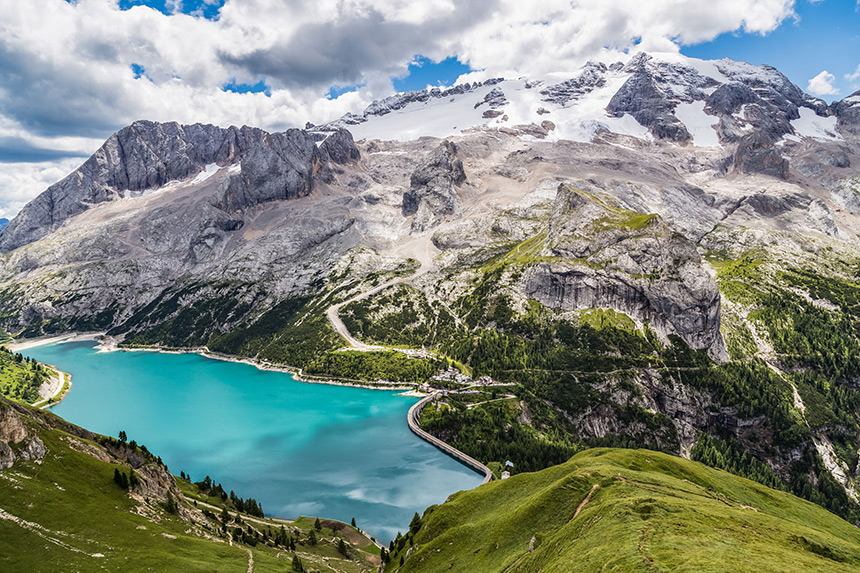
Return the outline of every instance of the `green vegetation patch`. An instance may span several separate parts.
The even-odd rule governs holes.
[[[596,330],[610,328],[631,331],[637,330],[636,323],[626,314],[613,309],[594,308],[578,312],[581,323],[590,326]]]
[[[351,303],[340,309],[339,316],[352,335],[367,343],[397,345],[411,348],[434,347],[447,338],[456,328],[456,321],[447,307],[437,303],[431,304],[420,290],[399,283],[371,297]]]
[[[37,401],[39,397],[38,391],[40,386],[48,379],[51,373],[49,368],[37,362],[18,353],[12,353],[4,346],[0,346],[0,395],[16,401],[29,404]]]
[[[338,351],[325,353],[308,364],[304,371],[311,375],[325,375],[359,381],[371,381],[386,380],[394,382],[425,382],[448,363],[432,358],[413,358],[399,351],[364,352],[360,351]]]
[[[579,453],[566,463],[535,473],[515,476],[460,493],[441,506],[429,508],[414,528],[395,544],[388,571],[416,572],[456,570],[484,572],[648,571],[856,571],[860,566],[860,530],[817,506],[787,494],[700,464],[648,450],[592,449]]]

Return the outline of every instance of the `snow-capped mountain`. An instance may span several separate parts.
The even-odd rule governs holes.
[[[833,105],[805,93],[775,68],[727,60],[705,61],[674,54],[639,54],[622,63],[589,62],[574,74],[554,74],[540,78],[496,79],[458,85],[449,89],[434,88],[397,94],[371,104],[360,114],[350,114],[314,129],[326,132],[344,126],[358,139],[411,140],[421,136],[447,137],[482,127],[516,129],[526,138],[588,142],[603,131],[650,140],[666,140],[703,147],[734,143],[752,132],[761,132],[774,141],[807,137],[826,140],[840,140],[838,126],[860,123],[860,96],[855,95]]]

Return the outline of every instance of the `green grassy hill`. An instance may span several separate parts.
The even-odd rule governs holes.
[[[197,486],[170,474],[160,460],[141,446],[94,434],[68,423],[54,415],[0,398],[0,571],[242,571],[294,571],[294,561],[297,556],[304,571],[356,573],[376,570],[380,551],[366,536],[344,523],[324,520],[316,530],[313,519],[302,518],[290,523],[236,512],[237,500]],[[132,482],[132,486],[117,484],[117,474]]]
[[[429,507],[419,524],[416,520],[406,535],[397,540],[386,572],[468,571],[472,572],[669,571],[752,571],[759,572],[860,571],[860,529],[815,504],[702,464],[648,450],[599,449],[581,452],[563,464],[534,473],[521,474],[454,495],[445,505]]]

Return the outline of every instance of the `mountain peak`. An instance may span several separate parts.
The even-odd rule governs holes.
[[[842,131],[859,122],[852,114],[841,114],[822,100],[805,93],[776,68],[725,59],[711,61],[695,59],[675,53],[638,53],[621,62],[589,61],[576,71],[513,80],[500,78],[461,84],[446,89],[435,88],[396,94],[370,104],[362,113],[351,113],[315,129],[323,131],[347,127],[357,139],[408,140],[424,136],[447,137],[475,129],[514,129],[527,139],[592,141],[606,132],[647,141],[711,147],[732,144],[752,131],[763,131],[776,140],[786,136],[838,140]],[[552,123],[553,130],[541,126],[546,120]]]
[[[254,204],[277,199],[291,199],[309,194],[316,179],[325,180],[331,176],[329,163],[342,164],[359,158],[351,134],[344,130],[336,130],[325,138],[296,128],[283,133],[270,134],[258,128],[222,128],[206,124],[181,125],[175,122],[166,123],[138,120],[114,134],[79,168],[28,203],[0,236],[0,252],[7,252],[45,236],[71,218],[98,204],[129,197],[138,197],[164,187],[173,182],[199,178],[200,184],[219,168],[228,168],[223,188],[215,190],[212,205],[228,213],[239,212]]]

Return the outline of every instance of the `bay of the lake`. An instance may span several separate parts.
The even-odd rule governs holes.
[[[251,365],[217,360],[194,354],[172,354],[144,351],[98,352],[94,342],[72,342],[31,347],[23,353],[72,374],[72,390],[52,411],[66,420],[95,432],[116,437],[121,430],[164,460],[173,474],[188,473],[195,482],[207,476],[242,497],[258,499],[266,515],[288,518],[306,515],[347,521],[354,517],[361,528],[386,543],[400,531],[405,531],[414,513],[445,500],[451,493],[479,485],[481,476],[410,433],[406,420],[407,411],[416,399],[385,391],[298,382],[288,373],[261,370]]]

